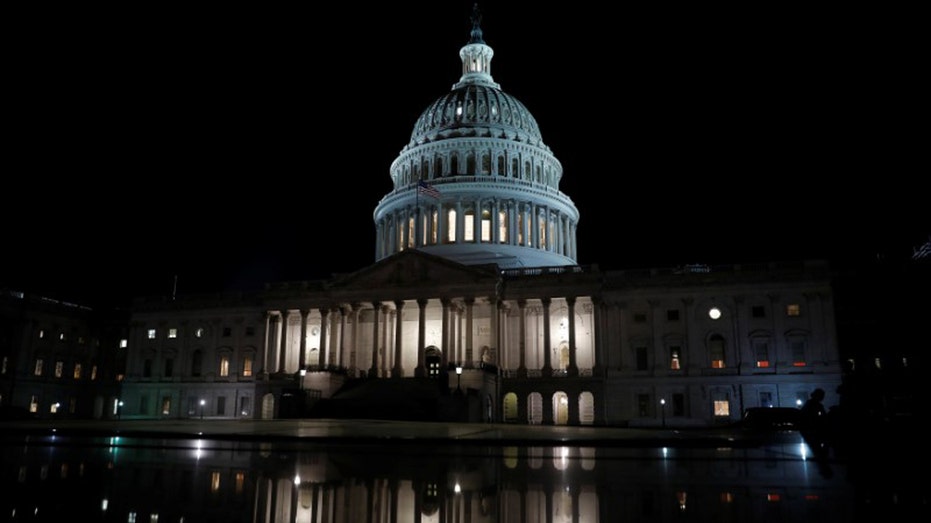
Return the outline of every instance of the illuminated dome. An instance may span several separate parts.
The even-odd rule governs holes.
[[[576,265],[576,229],[580,215],[572,200],[558,189],[563,167],[543,141],[537,122],[526,107],[514,97],[504,92],[491,76],[491,62],[494,52],[483,40],[477,8],[473,13],[471,39],[459,52],[463,66],[461,79],[449,91],[426,108],[416,122],[410,140],[389,168],[394,189],[380,201],[373,214],[377,232],[376,261],[413,247],[466,264],[494,263],[503,268]]]

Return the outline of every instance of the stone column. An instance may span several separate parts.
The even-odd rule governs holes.
[[[576,298],[573,296],[566,298],[568,306],[568,326],[569,362],[569,366],[567,370],[567,376],[578,376],[579,372],[576,356],[575,309]]]
[[[378,377],[378,358],[379,334],[378,330],[379,324],[379,310],[381,306],[381,303],[377,301],[372,301],[373,309],[373,320],[372,343],[372,350],[371,365],[368,373],[370,378]]]
[[[470,369],[474,367],[473,336],[473,312],[474,298],[468,296],[465,300],[466,309],[465,346],[466,358],[465,366]]]
[[[298,370],[306,368],[306,341],[307,321],[310,310],[306,309],[300,309],[301,321],[300,342],[299,365]]]
[[[517,370],[518,377],[527,377],[526,358],[526,300],[522,299],[517,300],[519,311],[519,341],[518,345],[519,355],[519,365]]]
[[[320,364],[321,368],[325,368],[329,363],[331,357],[328,349],[327,330],[328,324],[327,326],[329,309],[321,307],[319,311],[321,315],[320,338],[320,349],[321,353],[320,358]]]
[[[351,309],[347,307],[341,306],[339,309],[340,315],[339,322],[340,320],[339,328],[340,336],[339,335],[338,362],[340,368],[348,369],[348,364],[346,350],[346,332],[347,316],[351,313]]]
[[[402,377],[402,327],[403,323],[402,318],[402,312],[404,305],[404,300],[395,300],[396,319],[395,332],[395,351],[394,366],[392,371],[392,375],[394,378],[398,378]]]
[[[287,309],[281,310],[281,327],[280,346],[278,366],[278,372],[281,373],[285,372],[286,368],[287,335],[289,312]]]
[[[417,302],[419,308],[418,325],[417,361],[417,366],[415,370],[415,377],[422,377],[426,376],[424,353],[425,349],[425,322],[426,308],[428,303],[428,299],[418,299]]]
[[[551,345],[550,322],[550,312],[551,298],[546,297],[541,300],[543,305],[544,323],[544,348],[544,366],[542,370],[542,374],[544,377],[548,377],[552,376],[552,370],[551,355],[552,349]]]
[[[444,373],[447,368],[448,354],[451,349],[450,345],[449,326],[449,312],[450,300],[447,298],[441,298],[442,310],[441,344],[442,345],[441,350],[442,357],[441,362],[441,369]]]

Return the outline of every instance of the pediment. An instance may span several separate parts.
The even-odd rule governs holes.
[[[381,289],[416,288],[446,288],[470,285],[494,284],[498,277],[497,267],[493,265],[471,266],[458,263],[438,256],[415,250],[406,250],[381,260],[370,266],[336,280],[330,285],[330,289],[371,291]]]

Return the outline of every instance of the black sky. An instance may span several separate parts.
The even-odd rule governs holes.
[[[31,12],[20,17],[6,77],[8,128],[0,285],[96,305],[125,302],[131,296],[170,293],[176,274],[180,293],[254,288],[267,281],[313,279],[361,269],[374,261],[373,209],[391,187],[387,168],[407,141],[418,114],[451,87],[461,75],[458,51],[469,39],[471,2],[456,1],[294,8],[269,7],[216,11],[119,10]],[[786,11],[762,7],[724,11],[628,8],[610,3],[485,2],[482,6],[485,41],[496,50],[491,71],[502,89],[521,100],[538,120],[544,140],[564,166],[562,188],[582,213],[578,234],[579,263],[616,268],[823,258],[836,262],[867,260],[877,255],[907,258],[931,233],[923,184],[928,174],[926,47],[914,13],[863,11]]]

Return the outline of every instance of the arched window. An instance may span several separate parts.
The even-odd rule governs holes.
[[[568,396],[565,392],[557,391],[552,397],[554,417],[554,424],[559,425],[564,425],[568,424],[569,417],[568,414]]]
[[[458,155],[454,154],[450,158],[450,170],[449,175],[459,175],[459,166]]]
[[[548,230],[547,221],[547,217],[544,215],[539,217],[539,244],[536,246],[541,249],[545,249],[547,244],[547,228]]]
[[[518,233],[517,241],[518,245],[525,246],[525,236],[524,231],[525,227],[524,224],[525,220],[524,216],[524,212],[518,212],[517,217],[517,235]]]
[[[524,170],[522,174],[521,178],[525,180],[529,179],[531,176],[532,171],[531,170],[531,164],[529,161],[525,161],[524,166]]]
[[[482,154],[481,158],[482,160],[481,165],[482,169],[481,170],[481,174],[488,175],[491,173],[491,158],[490,154],[486,152]]]
[[[430,211],[430,229],[429,244],[436,244],[438,241],[438,210],[435,208]]]
[[[506,163],[505,159],[503,155],[499,155],[497,158],[497,174],[500,176],[506,176]]]
[[[594,398],[593,393],[586,391],[580,393],[578,401],[579,405],[579,423],[582,425],[592,425],[594,422]]]
[[[444,175],[442,157],[437,156],[434,160],[433,178],[438,178]]]
[[[516,422],[518,419],[518,398],[516,394],[512,392],[505,394],[503,402],[503,413],[505,422]]]
[[[533,392],[528,395],[528,424],[542,424],[542,395],[537,392]]]
[[[517,158],[513,158],[511,164],[511,176],[514,178],[519,178],[520,176],[519,161]]]
[[[476,175],[476,161],[474,153],[468,153],[466,159],[466,170],[465,174],[470,175]]]
[[[416,237],[415,232],[415,224],[416,226],[415,218],[412,216],[408,218],[408,222],[407,247],[409,248],[413,248]]]

